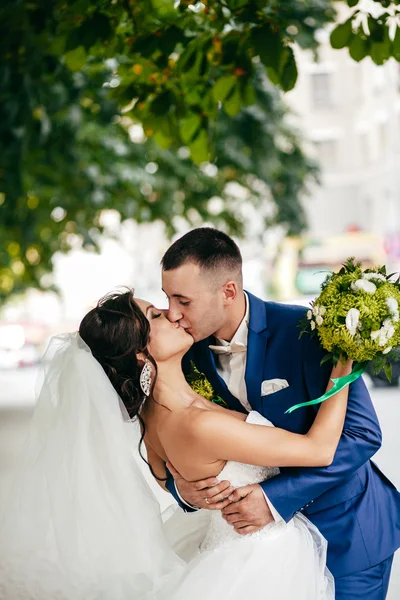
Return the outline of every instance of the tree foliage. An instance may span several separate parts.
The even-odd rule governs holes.
[[[75,0],[11,0],[0,7],[0,21],[3,26],[0,41],[0,95],[2,110],[0,125],[0,298],[29,286],[50,287],[51,257],[56,251],[66,250],[79,238],[86,247],[95,247],[101,230],[101,212],[109,207],[119,211],[122,219],[133,218],[139,222],[163,219],[169,232],[173,231],[177,214],[194,224],[208,219],[232,232],[239,232],[243,219],[239,198],[232,194],[232,183],[240,184],[243,194],[259,208],[261,218],[286,224],[290,232],[298,233],[305,224],[300,199],[310,178],[316,176],[315,166],[302,152],[296,134],[287,126],[278,88],[286,92],[296,84],[297,71],[292,44],[316,50],[316,30],[335,19],[334,3],[330,0],[223,0],[196,2],[189,0]],[[364,31],[353,28],[343,44],[343,35],[333,32],[333,45],[355,45],[354,36],[364,44]],[[378,38],[370,19],[371,56],[378,57]],[[132,129],[142,126],[145,136],[138,144],[132,141]],[[395,57],[395,37],[390,47]]]
[[[332,47],[336,49],[348,48],[349,54],[355,61],[359,62],[367,57],[371,58],[375,64],[382,65],[392,57],[400,62],[400,0],[347,0],[347,5],[351,8],[350,13],[346,20],[338,24],[333,30],[330,38]]]
[[[2,11],[1,22],[8,24],[0,39],[0,91],[4,117],[0,124],[1,151],[0,156],[0,295],[4,297],[32,285],[43,289],[51,286],[51,258],[55,252],[68,250],[79,238],[85,247],[95,247],[101,230],[101,212],[109,207],[118,210],[122,219],[133,218],[139,222],[162,219],[170,233],[174,230],[176,216],[181,215],[194,225],[208,219],[232,232],[239,231],[243,221],[240,201],[228,184],[239,184],[243,194],[259,207],[261,219],[286,223],[291,232],[298,232],[304,225],[304,217],[299,196],[305,189],[308,176],[315,177],[315,165],[303,155],[296,135],[285,123],[285,110],[278,94],[259,63],[252,64],[251,85],[251,101],[238,112],[216,108],[212,124],[205,131],[215,150],[212,164],[202,150],[196,121],[185,113],[174,123],[182,139],[176,134],[170,147],[162,141],[163,126],[154,113],[153,134],[129,105],[138,93],[130,78],[139,72],[138,63],[139,50],[131,55],[126,41],[128,22],[137,23],[138,16],[131,16],[136,7],[124,2],[72,2],[10,2]],[[163,3],[137,3],[152,9],[148,27],[168,17]],[[142,123],[147,135],[139,144],[131,142],[132,129]],[[157,85],[147,98],[152,107],[162,94]],[[198,22],[198,16],[186,5],[187,16]],[[192,31],[188,19],[181,31]],[[309,44],[313,44],[309,27]]]

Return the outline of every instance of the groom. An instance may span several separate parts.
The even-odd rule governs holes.
[[[318,409],[314,406],[299,409],[290,414],[284,414],[290,406],[324,394],[331,368],[327,363],[320,367],[324,352],[315,338],[305,335],[300,339],[298,324],[305,312],[304,308],[263,301],[242,289],[242,259],[239,249],[229,236],[213,228],[198,228],[183,236],[170,247],[162,259],[163,288],[169,299],[169,319],[180,324],[194,337],[195,344],[185,358],[186,371],[192,359],[232,410],[244,412],[256,410],[278,427],[297,433],[307,433]],[[262,483],[239,488],[226,500],[224,492],[230,484],[212,479],[191,483],[186,481],[171,467],[167,487],[184,510],[192,511],[197,508],[222,509],[224,517],[240,534],[252,533],[274,520],[289,520],[299,511],[317,526],[328,542],[328,566],[335,578],[337,600],[382,600],[386,597],[394,551],[400,546],[400,493],[371,460],[381,445],[381,431],[369,394],[360,378],[350,388],[347,415],[342,436],[332,465],[326,468],[283,468],[278,476]]]

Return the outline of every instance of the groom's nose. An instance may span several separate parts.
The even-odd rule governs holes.
[[[167,312],[167,319],[173,323],[180,321],[183,317],[183,315],[181,311],[177,308],[173,307],[170,306]]]

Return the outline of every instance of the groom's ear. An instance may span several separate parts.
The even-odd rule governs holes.
[[[238,293],[238,289],[237,285],[235,281],[230,280],[223,286],[224,302],[227,304],[232,304],[232,303],[237,297]]]

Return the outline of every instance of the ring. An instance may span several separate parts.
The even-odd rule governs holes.
[[[207,504],[210,504],[209,500],[206,496],[204,499]]]

